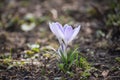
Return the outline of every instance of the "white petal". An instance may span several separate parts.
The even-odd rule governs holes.
[[[58,26],[61,31],[61,32],[65,33],[64,32],[62,25],[58,22],[54,23]]]
[[[74,29],[74,32],[72,36],[68,42],[68,43],[72,41],[77,35],[79,32],[81,26],[79,25],[78,27]]]
[[[56,31],[57,31],[56,35],[58,35],[60,39],[61,38],[64,39],[63,27],[60,26],[56,23],[53,24],[56,26]]]
[[[51,30],[58,39],[60,44],[61,42],[62,44],[62,40],[64,39],[64,36],[63,31],[61,31],[63,28],[61,24],[57,23],[49,23],[49,26]]]
[[[73,32],[74,32],[72,27],[66,24],[65,26],[64,24],[64,29],[65,41],[66,45],[67,44],[69,40],[72,36]]]
[[[54,23],[49,23],[50,30],[54,33],[55,36],[56,33],[56,27],[52,24]]]

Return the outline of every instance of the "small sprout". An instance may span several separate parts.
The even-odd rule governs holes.
[[[26,57],[32,57],[35,53],[34,52],[30,50],[26,50],[25,53],[26,53]]]
[[[90,70],[91,70],[91,66],[87,61],[85,58],[81,57],[80,58],[80,59],[77,64],[77,66],[81,67],[81,68],[85,70],[81,73],[81,76],[85,78],[86,78],[90,76],[91,75]]]
[[[32,51],[36,52],[40,52],[39,48],[33,48]]]
[[[40,47],[39,44],[28,44],[27,46],[34,52],[40,52],[40,48],[39,50]]]
[[[21,61],[21,65],[25,65],[25,62],[23,61]]]
[[[79,65],[80,67],[86,69],[90,69],[92,67],[90,65],[85,58],[81,57],[80,56],[80,60],[79,63],[80,61]]]
[[[82,75],[85,79],[86,78],[90,76],[91,75],[90,71],[86,70],[82,73]]]
[[[50,58],[52,56],[48,53],[43,54],[44,57]]]
[[[12,59],[7,58],[3,60],[4,65],[5,64],[9,64],[7,65],[11,64],[12,60]]]
[[[59,63],[58,66],[60,69],[61,70],[64,72],[66,71],[64,67],[64,64],[63,63]]]

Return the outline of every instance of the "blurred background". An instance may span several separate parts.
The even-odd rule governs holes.
[[[120,61],[120,0],[0,0],[0,61],[8,59],[10,55],[10,60],[28,59],[32,57],[34,55],[39,55],[38,60],[46,64],[45,60],[43,59],[47,59],[40,56],[46,53],[50,53],[49,49],[51,49],[51,46],[56,49],[59,47],[58,42],[56,38],[52,33],[49,28],[48,22],[60,22],[62,25],[67,24],[74,26],[72,27],[76,27],[81,24],[81,28],[80,32],[76,38],[73,42],[74,45],[70,45],[70,47],[75,48],[79,48],[80,53],[90,62],[101,71],[93,72],[94,77],[95,79],[92,78],[91,80],[98,80],[97,77],[102,75],[105,76],[110,72],[109,77],[110,76],[120,76],[120,69],[119,65]],[[0,73],[4,77],[1,79],[5,80],[8,80],[10,76],[9,72],[5,71],[3,69],[3,73]],[[55,58],[49,59],[48,58],[48,63],[50,63],[53,67],[55,62],[56,61],[51,61],[51,60]],[[23,77],[24,70],[21,70],[17,73],[21,72],[21,76]],[[8,73],[8,79],[3,79],[6,74]],[[13,72],[16,68],[14,69],[13,67],[12,75],[16,75],[16,70],[14,74],[14,72]],[[0,69],[4,68],[5,67],[2,67],[6,65],[0,64]],[[51,73],[48,72],[48,76],[51,80]],[[52,75],[52,77],[58,75],[60,73],[56,73]],[[43,55],[48,57],[51,55],[49,54],[48,54]],[[109,72],[105,72],[106,69],[110,70],[109,71]],[[37,77],[35,78],[39,77],[39,75],[35,73]],[[113,78],[110,80],[112,80],[116,77],[111,77]],[[18,79],[19,75],[15,78]],[[31,47],[36,47],[38,48],[33,48]],[[55,72],[53,68],[52,70],[54,72]],[[9,60],[7,60],[10,64]],[[29,79],[25,79],[23,80],[27,80]],[[42,71],[38,71],[41,72],[40,75]],[[37,69],[39,68],[34,68]],[[34,69],[33,72],[34,74]]]
[[[7,49],[6,47],[8,46],[12,48],[22,47],[25,43],[29,43],[36,42],[40,43],[40,42],[44,43],[45,40],[40,40],[44,38],[45,38],[47,34],[49,34],[48,22],[52,22],[57,21],[61,23],[62,24],[69,24],[75,27],[81,24],[82,26],[81,34],[80,34],[83,38],[83,40],[82,39],[76,40],[82,45],[82,43],[83,42],[85,41],[84,38],[86,39],[87,38],[91,40],[92,41],[92,37],[93,38],[95,42],[96,36],[98,39],[102,39],[103,38],[108,40],[106,42],[110,41],[109,44],[109,45],[113,45],[114,42],[114,47],[119,46],[115,43],[118,43],[120,38],[119,39],[120,32],[119,34],[120,28],[120,7],[119,0],[108,0],[110,1],[102,0],[1,0],[0,3],[0,48],[1,50],[0,51],[6,51]]]

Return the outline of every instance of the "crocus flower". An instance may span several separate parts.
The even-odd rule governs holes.
[[[67,24],[64,25],[64,28],[61,24],[57,22],[53,23],[55,22],[51,23],[49,23],[49,26],[54,35],[58,38],[60,45],[60,46],[57,53],[61,56],[61,54],[62,54],[67,57],[67,51],[66,53],[67,49],[67,45],[74,39],[75,39],[75,38],[77,35],[80,29],[80,26],[79,26],[74,29],[72,28],[73,27]]]
[[[55,34],[58,39],[61,45],[62,42],[66,44],[64,45],[68,45],[74,38],[75,40],[75,38],[77,35],[80,29],[80,25],[74,29],[72,28],[73,27],[67,24],[64,25],[64,28],[60,23],[57,22],[53,23],[49,23],[49,26],[51,30],[54,34],[54,36]]]

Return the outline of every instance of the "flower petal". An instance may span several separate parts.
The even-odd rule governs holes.
[[[53,34],[57,36],[58,37],[56,34],[57,34],[57,29],[55,25],[53,24],[55,23],[49,23],[50,30],[54,33]]]
[[[55,23],[53,23],[56,28],[56,35],[60,37],[59,38],[65,39],[63,38],[65,38],[63,33],[63,29],[62,25],[57,22]]]
[[[79,25],[78,27],[74,29],[74,32],[68,42],[68,43],[72,41],[77,35],[79,31],[81,26]]]
[[[72,36],[73,32],[74,32],[72,27],[67,24],[65,25],[64,26],[64,33],[65,37],[65,41],[67,44],[69,40]]]
[[[63,38],[64,40],[64,37],[62,25],[57,22],[55,23],[49,23],[49,26],[51,30],[58,39],[60,43]]]
[[[64,33],[62,25],[58,22],[54,23],[58,26],[62,33],[63,32]]]

